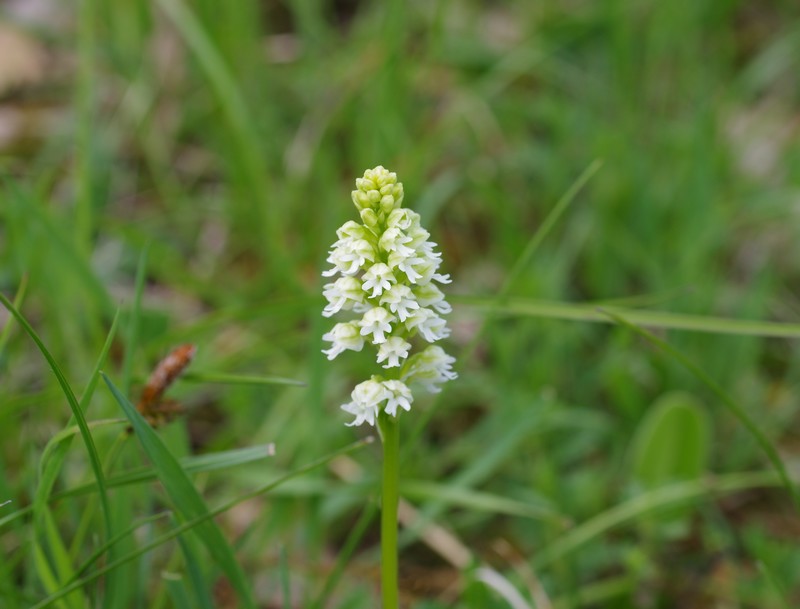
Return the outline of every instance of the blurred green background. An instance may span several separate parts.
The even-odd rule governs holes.
[[[80,398],[90,380],[118,307],[121,315],[102,370],[135,403],[152,367],[177,344],[196,343],[197,359],[167,394],[182,403],[186,414],[157,432],[174,456],[208,455],[275,442],[277,456],[190,477],[210,507],[216,507],[369,433],[348,427],[338,407],[374,364],[367,353],[325,361],[320,272],[337,227],[356,215],[348,194],[364,169],[382,164],[398,174],[453,277],[450,345],[460,377],[436,399],[421,398],[402,420],[404,497],[420,510],[401,551],[401,592],[409,607],[682,607],[792,607],[800,605],[800,519],[759,445],[712,391],[671,356],[595,312],[600,304],[653,329],[735,398],[794,472],[799,457],[797,323],[800,307],[800,9],[795,1],[681,0],[374,2],[155,0],[55,2],[47,0],[6,0],[0,7],[0,289],[18,304]],[[226,511],[217,520],[261,607],[378,607],[376,495],[381,451],[373,444]],[[0,309],[0,504],[0,543],[0,606],[27,608],[64,588],[86,560],[85,576],[111,559],[92,559],[109,537],[98,492],[60,497],[25,513],[42,487],[53,437],[75,424],[58,381],[21,325]],[[58,601],[61,607],[234,607],[237,594],[225,572],[193,535],[159,545]],[[131,554],[187,516],[163,486],[148,481],[107,489],[117,534],[137,526],[116,548]],[[152,463],[121,422],[91,428],[100,461],[110,478]],[[53,494],[96,480],[80,438],[58,445]],[[89,423],[123,416],[102,381],[86,407]],[[460,544],[463,565],[425,533],[440,525]],[[490,566],[517,590],[517,601],[487,583],[479,565]],[[721,318],[778,322],[783,325],[727,324]],[[271,383],[270,376],[303,381],[303,388]],[[178,516],[143,522],[167,508]],[[213,374],[248,376],[214,383]]]

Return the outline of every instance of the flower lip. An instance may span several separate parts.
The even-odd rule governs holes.
[[[406,322],[409,317],[413,314],[413,311],[419,309],[420,305],[415,298],[411,290],[407,285],[401,284],[397,284],[381,296],[380,305],[388,305],[389,310],[398,316],[401,322]]]
[[[377,363],[381,363],[388,360],[388,363],[382,368],[401,367],[400,359],[405,360],[408,356],[412,345],[400,337],[389,337],[386,341],[380,344],[377,359]]]
[[[395,319],[384,307],[374,307],[365,313],[361,321],[358,322],[361,328],[360,333],[362,336],[373,335],[373,343],[378,344],[382,343],[386,340],[385,334],[392,332],[391,324]]]
[[[389,392],[382,382],[374,376],[369,379],[359,384],[354,388],[351,394],[352,401],[341,406],[341,409],[356,416],[356,419],[348,425],[350,426],[359,425],[365,422],[374,426],[376,417],[379,411],[381,403],[389,397]]]
[[[371,298],[375,298],[381,295],[386,290],[390,289],[391,285],[398,282],[396,278],[387,264],[379,262],[374,264],[365,272],[363,277],[364,281],[362,287],[365,292],[372,290]]]
[[[391,416],[396,416],[398,407],[402,408],[406,411],[410,411],[411,404],[413,401],[413,397],[411,391],[402,381],[396,380],[387,380],[382,382],[386,392],[387,403],[383,410]]]
[[[328,360],[333,360],[336,356],[345,350],[362,351],[364,340],[359,331],[359,327],[353,322],[336,324],[331,331],[323,335],[323,340],[332,342],[332,348],[321,351],[327,355]]]

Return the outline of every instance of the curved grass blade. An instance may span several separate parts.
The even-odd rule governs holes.
[[[33,513],[34,530],[37,538],[48,540],[49,554],[62,562],[59,574],[61,580],[66,581],[71,573],[67,568],[68,558],[54,527],[46,526],[50,516],[49,502],[52,489],[57,479],[71,445],[71,440],[81,429],[74,424],[76,419],[74,413],[64,429],[56,434],[46,445],[39,462],[39,470],[38,483],[31,508]],[[114,337],[120,312],[117,311],[86,388],[79,403],[79,409],[81,413],[85,412],[96,388],[100,369],[105,361]],[[89,422],[87,426],[91,429],[117,422],[104,420]],[[47,562],[46,553],[42,552],[42,560]],[[40,574],[45,573],[39,569]]]
[[[141,415],[104,373],[103,378],[131,424],[144,450],[155,467],[158,477],[181,516],[186,519],[201,518],[209,513],[207,506],[185,471]],[[255,609],[255,602],[247,579],[241,567],[236,560],[233,550],[219,528],[213,520],[207,519],[198,524],[198,536],[228,578],[245,607]]]
[[[92,436],[81,406],[62,371],[38,335],[26,319],[2,293],[0,293],[0,301],[17,320],[37,346],[53,372],[69,404],[78,426],[88,454],[92,470],[98,487],[104,520],[106,539],[113,534],[113,524],[102,465]]]
[[[143,545],[133,552],[105,565],[91,574],[64,587],[56,593],[34,605],[31,609],[43,609],[53,604],[74,590],[83,586],[97,579],[107,572],[135,559],[155,548],[231,509],[242,502],[247,501],[268,492],[289,480],[307,473],[326,464],[337,457],[351,453],[373,442],[374,438],[369,436],[330,454],[315,460],[304,466],[286,474],[261,487],[229,501],[201,516],[196,517]]]
[[[51,491],[67,453],[71,439],[80,428],[75,426],[75,417],[74,413],[64,430],[55,435],[47,444],[40,459],[39,472],[39,481],[34,498],[33,504],[34,514],[48,503]],[[104,344],[91,375],[89,382],[80,400],[79,405],[80,412],[85,412],[97,386],[100,370],[107,356],[114,338],[119,318],[118,310],[113,320]],[[113,419],[89,423],[87,427],[91,428],[114,423]]]
[[[742,407],[710,377],[700,368],[668,342],[635,325],[618,314],[605,310],[600,310],[606,315],[621,325],[631,330],[659,347],[683,366],[714,393],[755,439],[762,449],[777,472],[794,501],[797,508],[800,508],[800,494],[794,483],[790,479],[785,467],[777,451],[773,445]]]

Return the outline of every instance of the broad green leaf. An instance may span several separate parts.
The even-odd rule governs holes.
[[[654,488],[670,482],[698,478],[704,473],[708,458],[710,439],[709,421],[706,413],[697,399],[688,393],[672,392],[659,398],[640,423],[632,442],[631,464],[634,477],[644,488]]]

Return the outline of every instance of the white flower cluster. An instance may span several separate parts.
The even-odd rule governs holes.
[[[322,337],[332,345],[324,351],[330,361],[345,350],[361,351],[366,340],[377,347],[377,362],[390,371],[388,380],[377,374],[356,386],[351,395],[352,400],[341,408],[356,417],[350,425],[374,424],[380,410],[397,417],[398,407],[408,411],[414,399],[407,384],[418,383],[431,392],[441,391],[438,385],[457,376],[451,367],[455,360],[437,346],[429,346],[422,352],[409,356],[413,345],[408,341],[417,336],[432,344],[450,334],[442,315],[452,311],[441,291],[433,282],[450,283],[449,276],[438,273],[442,255],[434,251],[436,244],[428,240],[429,234],[420,224],[420,215],[402,207],[403,189],[395,174],[379,166],[365,172],[363,178],[357,179],[352,198],[363,222],[347,221],[337,232],[338,240],[334,243],[327,260],[334,266],[322,275],[338,279],[324,286],[323,294],[328,302],[322,313],[328,318],[341,311],[351,311],[361,318],[338,324]]]

